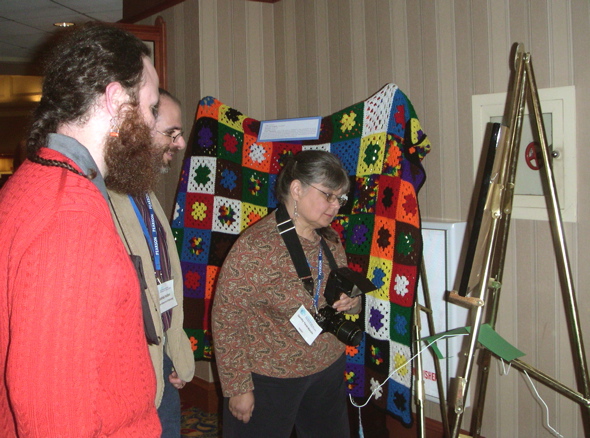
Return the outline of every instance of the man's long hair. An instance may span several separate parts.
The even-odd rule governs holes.
[[[149,56],[149,50],[141,40],[125,30],[104,23],[92,22],[77,28],[64,31],[57,36],[44,63],[44,77],[41,101],[33,114],[33,121],[27,143],[28,156],[34,156],[40,147],[46,145],[48,133],[55,133],[60,124],[76,122],[83,123],[100,95],[105,93],[107,85],[112,82],[119,82],[131,96],[133,101],[137,99],[137,92],[143,77],[143,56]]]

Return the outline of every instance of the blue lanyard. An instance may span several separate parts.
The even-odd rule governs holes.
[[[133,207],[147,242],[153,255],[156,272],[161,270],[160,255],[159,245],[157,233],[155,214],[153,208],[150,197],[147,193],[145,196],[150,218],[150,226],[151,236],[147,228],[146,224],[140,211],[135,201],[131,195],[128,196]]]
[[[316,283],[316,288],[313,300],[314,300],[314,308],[317,312],[319,301],[319,297],[321,286],[321,285],[323,278],[323,268],[322,264],[323,256],[321,244],[319,249],[318,256],[318,275]]]

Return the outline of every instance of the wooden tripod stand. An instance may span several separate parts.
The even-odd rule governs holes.
[[[528,97],[531,103],[531,114],[534,120],[533,127],[540,143],[541,177],[546,200],[560,281],[563,295],[577,381],[577,390],[568,387],[552,377],[517,359],[510,361],[512,366],[559,393],[580,404],[586,437],[590,435],[590,385],[586,357],[580,327],[578,311],[551,162],[551,152],[548,146],[530,54],[525,52],[520,44],[516,46],[514,80],[503,124],[493,124],[491,143],[477,210],[470,239],[470,245],[459,291],[451,291],[449,301],[471,309],[471,331],[468,337],[468,348],[464,353],[466,359],[455,380],[454,398],[449,400],[452,408],[450,414],[451,434],[453,438],[458,436],[464,411],[464,401],[468,390],[476,353],[481,325],[486,322],[494,329],[496,324],[515,185],[516,167],[521,135],[524,112]],[[474,437],[480,436],[482,418],[491,358],[493,354],[487,348],[481,348],[481,363],[477,378],[478,395],[475,401],[470,434]],[[484,312],[485,306],[489,309],[486,316]]]

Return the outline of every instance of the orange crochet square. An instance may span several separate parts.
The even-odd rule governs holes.
[[[216,266],[211,265],[207,265],[207,273],[205,289],[205,299],[212,299],[213,297],[216,284],[220,268]]]
[[[394,251],[396,224],[394,219],[376,215],[375,217],[374,230],[372,238],[371,255],[385,259],[391,260],[393,259]]]

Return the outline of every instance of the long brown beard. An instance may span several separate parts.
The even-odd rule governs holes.
[[[121,124],[118,137],[107,136],[105,151],[105,163],[107,167],[107,174],[105,178],[105,183],[108,188],[120,193],[124,193],[134,196],[140,196],[155,189],[161,171],[162,161],[161,153],[154,143],[150,128],[143,119],[137,106],[126,112]]]

